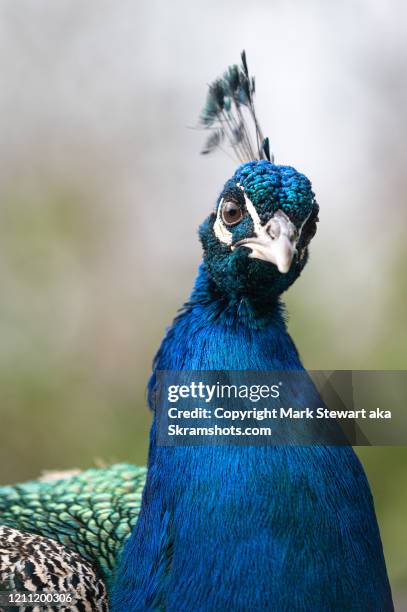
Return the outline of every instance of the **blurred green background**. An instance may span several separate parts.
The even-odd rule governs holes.
[[[206,84],[247,49],[250,68],[257,78],[258,113],[279,163],[288,163],[305,172],[312,180],[321,207],[320,222],[307,270],[287,295],[291,331],[307,367],[317,369],[403,369],[407,367],[406,193],[407,189],[406,117],[407,113],[406,40],[407,7],[400,1],[358,0],[339,3],[259,0],[249,4],[240,0],[115,2],[107,1],[52,0],[3,1],[0,7],[0,366],[0,483],[7,483],[36,477],[43,469],[63,469],[116,461],[145,462],[150,417],[145,405],[145,388],[152,358],[167,325],[189,293],[201,254],[195,230],[211,209],[223,183],[235,169],[228,157],[198,158],[204,135],[194,129],[206,92]],[[359,448],[373,489],[391,581],[400,610],[407,599],[407,448]]]

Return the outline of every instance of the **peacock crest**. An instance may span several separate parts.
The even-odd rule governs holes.
[[[238,161],[243,162],[265,159],[274,163],[274,156],[270,151],[269,139],[264,136],[257,117],[254,103],[255,91],[255,78],[249,74],[246,53],[242,50],[241,57],[241,65],[234,64],[228,67],[223,76],[213,81],[209,86],[206,102],[200,116],[200,126],[210,132],[201,153],[208,154],[217,149],[224,150],[224,145],[228,143]]]

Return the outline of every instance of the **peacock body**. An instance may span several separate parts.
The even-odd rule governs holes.
[[[103,471],[93,470],[57,483],[33,483],[0,489],[0,519],[11,528],[51,538],[70,551],[79,553],[106,585],[112,611],[164,610],[168,611],[265,610],[300,612],[353,611],[392,612],[393,605],[371,493],[362,467],[351,446],[161,446],[156,443],[157,422],[155,413],[151,431],[147,473],[128,466],[116,466]],[[253,106],[254,85],[243,54],[242,68],[235,66],[211,86],[202,121],[211,131],[205,152],[229,140],[237,155],[246,159],[224,185],[214,210],[199,230],[204,255],[191,296],[168,331],[155,358],[149,386],[149,404],[153,410],[158,371],[200,370],[303,371],[303,366],[287,329],[280,296],[300,275],[308,259],[308,247],[315,233],[319,209],[309,180],[292,167],[273,164],[268,142],[262,138]],[[242,111],[249,111],[255,127],[256,142],[251,141]],[[117,477],[121,484],[110,484]]]

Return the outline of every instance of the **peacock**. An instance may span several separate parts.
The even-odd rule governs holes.
[[[124,464],[0,488],[0,590],[71,590],[77,594],[76,603],[66,610],[111,610],[115,612],[161,610],[181,612],[270,610],[296,612],[391,612],[393,604],[371,492],[363,469],[351,446],[323,445],[157,445],[157,413],[153,410],[160,371],[305,371],[294,343],[288,333],[281,295],[297,280],[307,263],[310,243],[316,232],[319,209],[309,178],[292,167],[275,164],[268,139],[263,137],[254,106],[255,85],[243,51],[240,64],[232,66],[209,86],[206,103],[199,123],[209,134],[202,153],[228,148],[238,158],[239,166],[222,188],[211,213],[198,229],[204,255],[190,296],[176,316],[155,357],[148,387],[148,401],[153,413],[147,469]]]

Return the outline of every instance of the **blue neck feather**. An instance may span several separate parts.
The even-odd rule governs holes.
[[[291,447],[249,446],[155,447],[155,420],[151,432],[148,476],[138,522],[123,552],[113,593],[113,610],[123,612],[142,610],[190,611],[235,610],[321,611],[336,610],[389,611],[393,609],[379,534],[369,489],[363,470],[352,449],[347,447]],[[193,293],[168,332],[156,357],[153,370],[285,370],[302,368],[296,349],[286,329],[282,308],[278,300],[272,300],[266,309],[248,300],[224,300],[216,291],[203,265],[200,270]],[[155,385],[153,372],[150,389]]]

